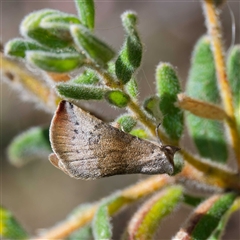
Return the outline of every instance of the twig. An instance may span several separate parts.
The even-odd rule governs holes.
[[[239,191],[240,189],[240,177],[236,174],[225,168],[224,167],[226,166],[220,167],[219,163],[218,165],[217,165],[211,162],[203,161],[192,155],[188,152],[182,148],[181,153],[185,160],[192,165],[197,169],[205,174],[205,176],[215,179],[215,181],[220,183],[221,186],[224,186],[224,188],[230,188],[235,189]]]

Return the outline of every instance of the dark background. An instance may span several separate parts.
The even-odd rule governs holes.
[[[95,201],[115,191],[144,178],[143,175],[119,176],[93,181],[74,180],[52,166],[47,160],[33,162],[21,168],[17,169],[8,163],[6,155],[6,149],[13,137],[30,127],[50,123],[51,115],[37,109],[35,105],[22,100],[15,91],[9,88],[6,84],[2,84],[1,109],[2,138],[1,151],[2,162],[1,181],[1,202],[14,213],[27,230],[34,234],[36,229],[48,228],[64,218],[73,209],[81,203]],[[177,68],[184,89],[185,81],[187,77],[192,48],[200,36],[206,32],[200,1],[146,1],[96,1],[96,34],[117,50],[121,47],[124,37],[124,33],[121,25],[120,16],[125,10],[135,10],[139,17],[139,30],[144,46],[144,56],[142,66],[138,73],[138,78],[141,93],[140,100],[155,92],[154,78],[155,68],[160,61],[169,62]],[[52,8],[71,13],[76,13],[73,1],[1,1],[1,42],[6,43],[10,38],[19,37],[19,25],[24,16],[32,11],[47,8]],[[176,212],[174,216],[170,216],[167,221],[163,223],[158,235],[159,239],[169,239],[178,229],[190,211],[189,207]],[[232,30],[232,23],[229,10],[225,4],[222,14],[226,49],[230,46]],[[230,221],[224,239],[240,239],[238,211]],[[106,117],[111,121],[119,112],[103,104],[106,107],[96,108],[94,102],[91,107],[98,116]],[[230,1],[229,5],[235,15],[236,29],[236,43],[239,43],[240,1]],[[123,229],[122,224],[126,215],[122,213],[117,217],[119,229]],[[188,146],[193,149],[192,142]]]

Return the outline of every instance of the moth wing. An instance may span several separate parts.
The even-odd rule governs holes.
[[[152,144],[125,133],[105,123],[86,112],[74,105],[63,100],[59,105],[51,123],[50,130],[50,139],[53,150],[62,165],[60,168],[75,178],[92,179],[118,174],[122,174],[129,170],[133,169],[140,173],[137,169],[138,162],[136,161],[152,151]],[[57,166],[59,167],[59,162]]]

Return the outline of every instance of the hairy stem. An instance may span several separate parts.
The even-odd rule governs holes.
[[[204,162],[197,158],[192,155],[183,149],[182,148],[181,153],[183,157],[187,162],[186,162],[182,172],[177,175],[179,177],[183,177],[190,180],[196,180],[196,181],[212,185],[213,186],[225,189],[233,189],[239,191],[240,189],[240,179],[238,175],[225,168],[221,168],[218,164],[217,166],[209,162]]]

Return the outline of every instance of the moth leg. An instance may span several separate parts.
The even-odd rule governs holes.
[[[161,122],[156,126],[155,131],[158,141],[159,145],[162,146],[163,146],[163,144],[160,138],[158,133],[159,127],[160,127],[162,123]]]

